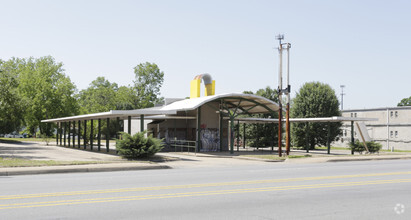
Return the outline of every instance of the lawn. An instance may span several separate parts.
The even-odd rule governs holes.
[[[45,139],[43,138],[6,138],[2,137],[1,139],[0,137],[0,143],[12,143],[29,142],[45,142]],[[48,141],[55,144],[56,143],[56,139],[54,138],[49,138]],[[117,141],[112,139],[108,142],[113,143],[114,143]],[[94,139],[93,143],[97,143],[97,139]],[[105,142],[105,140],[101,139],[101,143]],[[77,141],[78,139],[76,138],[76,146],[78,142]],[[72,139],[71,138],[70,143],[72,143]],[[83,141],[81,138],[81,143],[83,143]],[[66,140],[68,144],[68,139],[66,139]],[[64,139],[61,140],[64,141]]]
[[[41,138],[6,138],[2,137],[1,139],[0,137],[0,142],[5,142],[3,143],[12,142],[10,143],[15,142],[13,143],[18,142],[28,141],[31,142],[41,142],[45,140]]]
[[[99,161],[63,161],[43,160],[32,160],[16,158],[1,158],[0,156],[0,167],[25,167],[46,166],[51,166],[72,165],[77,165],[94,164],[98,164],[109,163],[111,162]]]
[[[241,155],[241,157],[250,157],[263,159],[276,160],[283,160],[287,159],[287,157],[280,157],[276,155]],[[288,158],[299,158],[311,157],[311,155],[307,155],[309,154],[305,155],[289,155]]]

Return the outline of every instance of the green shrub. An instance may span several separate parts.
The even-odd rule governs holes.
[[[361,153],[362,155],[362,152],[366,151],[366,150],[363,143],[356,140],[354,144],[352,143],[349,144],[350,147],[352,151]],[[379,152],[379,151],[382,147],[383,146],[379,143],[375,142],[366,142],[369,152],[372,153]]]
[[[123,157],[129,159],[147,158],[153,155],[158,152],[163,148],[163,144],[161,139],[154,138],[152,135],[145,137],[146,132],[142,132],[131,135],[127,133],[121,132],[122,139],[117,139],[116,143],[116,147],[119,154]]]

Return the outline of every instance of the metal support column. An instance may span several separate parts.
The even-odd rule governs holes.
[[[144,130],[144,115],[141,115],[140,118],[140,132],[143,132]]]
[[[173,138],[175,140],[177,140],[176,131],[177,124],[176,126],[177,119],[176,121],[175,119],[173,124],[174,124],[173,128],[174,126],[174,130],[173,133],[174,131]]]
[[[78,146],[76,147],[80,148],[81,143],[80,139],[81,135],[81,122],[79,119],[78,124],[78,135],[77,133],[78,137],[77,141],[78,139]]]
[[[84,120],[84,130],[83,141],[84,149],[86,149],[87,143],[87,120]]]
[[[243,123],[243,148],[245,149],[246,135],[246,123]]]
[[[66,122],[64,122],[64,148],[66,145],[66,128],[67,130]]]
[[[237,122],[237,152],[239,152],[239,135],[240,131],[239,120]]]
[[[200,152],[201,146],[201,107],[202,106],[198,107],[197,112],[197,132],[196,136],[197,142],[196,146],[197,152]]]
[[[90,150],[93,150],[93,145],[94,139],[93,128],[94,130],[93,121],[95,120],[91,119],[90,122],[91,123],[90,130]]]
[[[73,121],[73,149],[75,147],[75,143],[76,129],[76,123],[77,122]]]
[[[106,138],[106,152],[109,152],[109,147],[110,131],[109,127],[110,119],[108,118],[106,119],[107,121],[106,136],[105,134]]]
[[[354,121],[351,121],[351,143],[354,144]],[[351,152],[352,156],[354,153],[353,149]]]
[[[330,143],[331,129],[331,123],[328,123],[327,130],[328,128],[327,137],[327,154],[330,154]]]
[[[233,154],[234,152],[234,116],[230,116],[230,154]]]
[[[223,115],[220,111],[219,118],[219,142],[220,140],[219,146],[219,150],[221,153],[223,146]]]
[[[131,134],[131,116],[128,116],[128,134],[132,135]]]
[[[101,149],[101,119],[98,119],[98,151],[102,150]]]
[[[56,145],[58,146],[59,141],[58,143],[59,139],[59,122],[57,122],[56,126],[57,124],[56,137]]]
[[[305,129],[306,129],[305,133],[306,145],[306,152],[309,153],[309,147],[310,149],[309,142],[309,133],[308,135],[309,128],[309,124],[308,121],[305,125]]]
[[[70,147],[70,141],[71,127],[71,123],[69,120],[68,125],[68,147]]]
[[[60,137],[60,143],[59,141],[61,147],[62,145],[63,131],[63,122],[60,122],[60,135],[59,139]]]
[[[119,139],[120,124],[120,119],[118,116],[116,119],[116,126],[115,127],[116,131],[115,138],[118,139]]]

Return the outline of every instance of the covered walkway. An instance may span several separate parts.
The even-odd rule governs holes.
[[[41,121],[45,123],[56,123],[57,127],[56,144],[66,146],[81,147],[81,135],[83,138],[83,148],[86,149],[88,140],[90,141],[90,149],[93,150],[94,139],[97,138],[97,147],[100,152],[101,146],[101,129],[102,120],[106,120],[108,126],[110,120],[116,120],[116,132],[120,131],[120,120],[127,120],[127,130],[131,135],[131,127],[132,119],[139,119],[140,123],[140,131],[144,131],[145,122],[145,118],[154,121],[173,121],[174,125],[181,119],[193,121],[185,124],[186,128],[185,139],[189,136],[189,128],[195,128],[195,147],[196,151],[202,150],[202,132],[208,129],[212,129],[217,132],[215,139],[218,143],[220,152],[226,149],[229,142],[230,146],[230,152],[233,153],[234,149],[234,121],[237,116],[242,115],[273,113],[279,110],[278,104],[270,100],[260,96],[248,94],[236,93],[229,93],[175,101],[162,106],[144,109],[128,110],[112,110],[107,112],[75,116],[43,120]],[[105,136],[106,138],[106,151],[109,151],[110,131],[107,125]],[[87,121],[91,121],[90,134],[87,133]],[[97,133],[95,133],[93,124],[97,120]],[[169,129],[170,126],[164,124],[164,129]],[[175,131],[173,139],[177,138]],[[84,131],[80,134],[81,129]]]

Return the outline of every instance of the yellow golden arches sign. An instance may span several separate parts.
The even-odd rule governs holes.
[[[208,74],[200,74],[195,77],[194,80],[191,81],[190,88],[190,99],[192,98],[196,98],[200,97],[200,85],[202,80],[204,81],[205,87],[205,96],[208,96],[215,95],[215,80],[212,80],[211,76]]]

